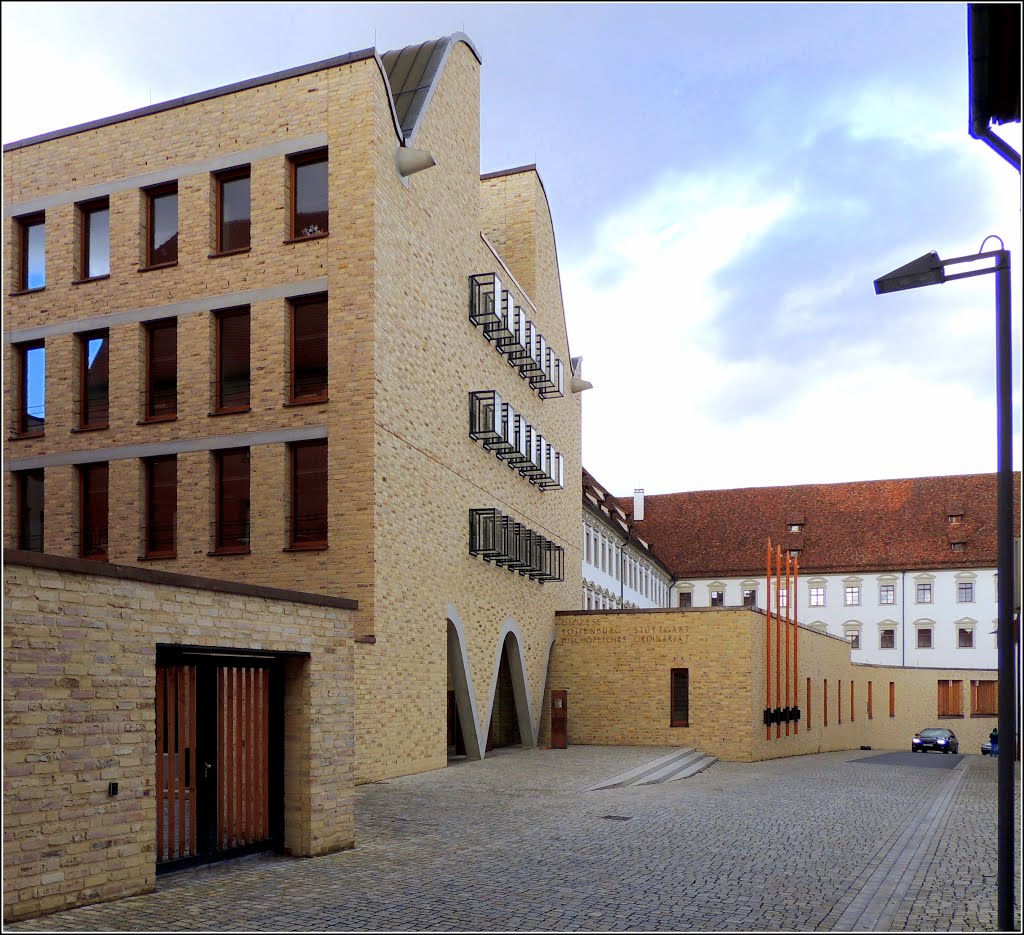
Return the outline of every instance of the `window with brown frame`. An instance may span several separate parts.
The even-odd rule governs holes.
[[[146,327],[146,384],[145,421],[157,421],[175,418],[177,414],[177,319],[171,318],[148,323]]]
[[[246,306],[216,312],[216,370],[215,411],[219,413],[247,411],[250,407],[250,329],[251,323],[250,308]]]
[[[176,484],[177,480],[176,454],[145,459],[146,483],[146,505],[145,558],[167,558],[176,556]]]
[[[971,716],[998,716],[998,680],[971,680]]]
[[[692,592],[686,591],[679,593],[678,597],[679,603],[679,607],[684,608],[688,608],[692,607],[692,600],[693,596]]]
[[[22,436],[32,436],[44,434],[45,429],[45,379],[46,359],[45,342],[40,340],[15,346],[17,355],[19,378],[16,434]]]
[[[672,668],[671,673],[671,716],[670,727],[689,727],[689,672],[687,668]]]
[[[82,558],[97,560],[106,560],[108,547],[108,487],[109,477],[108,462],[79,465],[78,469],[80,498],[79,553]]]
[[[810,730],[812,726],[811,712],[812,682],[811,678],[807,677],[806,680],[806,688],[805,692],[806,696],[805,715],[806,730]]]
[[[916,634],[917,640],[916,642],[917,648],[932,648],[932,629],[929,627],[919,627]]]
[[[851,680],[850,685],[850,721],[852,724],[855,720],[855,684],[853,680]]]
[[[963,717],[963,703],[962,680],[949,680],[939,679],[937,683],[937,717]]]
[[[837,702],[836,706],[837,716],[837,724],[842,725],[842,680],[837,680]]]
[[[250,448],[219,450],[215,452],[216,468],[216,510],[215,551],[221,553],[249,552],[250,546]]]
[[[828,727],[828,680],[824,678],[823,683],[823,726]]]
[[[327,440],[291,443],[291,515],[289,547],[297,549],[326,547],[328,538],[327,508],[328,504],[327,469]]]
[[[30,470],[14,472],[17,479],[18,529],[18,548],[30,551],[42,552],[44,543],[44,470],[39,468]]]
[[[291,168],[292,217],[291,239],[299,239],[322,236],[328,233],[328,158],[326,148],[289,157]]]
[[[710,593],[710,606],[715,607],[720,607],[724,606],[724,591],[716,590],[712,590]]]
[[[18,271],[17,290],[26,291],[45,288],[46,282],[45,233],[45,212],[40,212],[16,219],[18,238]]]
[[[146,268],[175,264],[178,259],[178,186],[176,181],[146,190],[147,245],[146,252]]]
[[[973,627],[960,627],[958,630],[958,648],[973,648],[974,644],[974,632]]]
[[[867,719],[873,719],[873,690],[872,681],[868,681],[867,686]]]
[[[108,276],[110,272],[110,221],[109,198],[105,197],[78,204],[81,232],[79,273],[80,281]]]
[[[328,298],[326,294],[291,299],[291,371],[289,401],[294,403],[322,401],[328,399]]]
[[[895,682],[889,682],[889,717],[896,717],[896,705]]]
[[[250,246],[251,223],[250,166],[244,166],[215,174],[216,188],[216,206],[217,216],[215,252],[219,254],[248,250]]]
[[[80,398],[78,427],[83,430],[105,428],[109,425],[109,330],[103,330],[79,335]]]

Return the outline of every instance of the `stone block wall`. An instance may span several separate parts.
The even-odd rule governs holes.
[[[289,655],[285,683],[284,850],[299,856],[321,854],[352,846],[354,839],[353,796],[354,751],[352,601],[305,595],[28,553],[5,553],[4,648],[4,921],[150,891],[155,880],[156,793],[155,672],[157,647],[181,646]],[[111,780],[120,786],[115,798],[107,793]]]

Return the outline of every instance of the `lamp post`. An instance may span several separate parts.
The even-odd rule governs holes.
[[[942,261],[933,251],[875,280],[874,285],[877,295],[991,273],[995,273],[996,314],[997,483],[998,601],[997,643],[998,661],[998,717],[999,743],[997,772],[998,826],[998,927],[1006,932],[1013,928],[1014,902],[1014,767],[1017,743],[1017,701],[1015,691],[1015,636],[1012,613],[1014,586],[1012,518],[1012,462],[1010,254],[997,236],[1001,249]],[[945,267],[986,260],[994,260],[993,266],[949,275],[945,273]]]

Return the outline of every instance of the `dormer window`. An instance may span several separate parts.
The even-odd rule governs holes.
[[[963,521],[963,513],[951,513],[947,515],[947,523],[951,525],[960,525]]]

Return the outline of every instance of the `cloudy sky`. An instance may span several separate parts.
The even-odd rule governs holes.
[[[456,31],[466,31],[482,56],[482,172],[536,162],[554,213],[571,350],[584,359],[584,463],[614,493],[688,490],[995,471],[994,277],[875,297],[873,279],[933,249],[944,258],[976,253],[987,234],[1000,234],[1013,252],[1015,468],[1021,451],[1020,290],[1020,179],[990,148],[968,136],[966,4],[737,5],[547,4],[2,4],[2,137],[6,142],[373,45],[382,52]],[[1020,125],[997,129],[1020,152]]]

